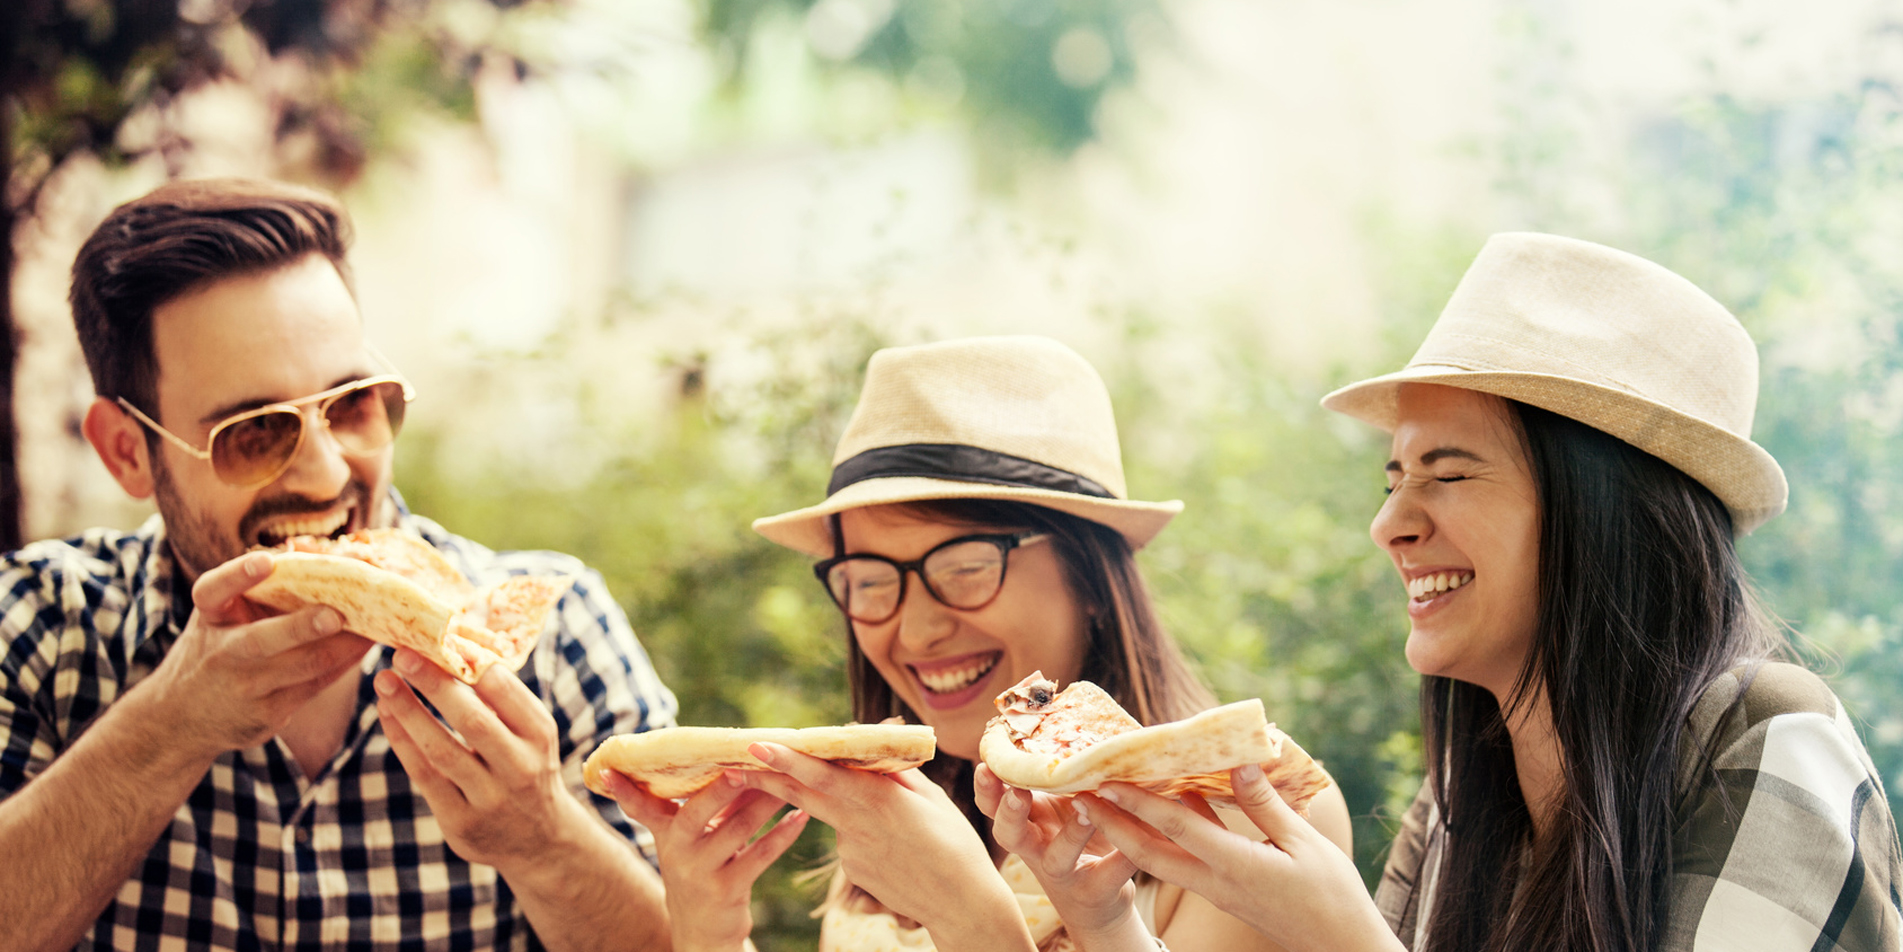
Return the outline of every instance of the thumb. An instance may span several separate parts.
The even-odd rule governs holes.
[[[982,813],[995,820],[1001,800],[1005,792],[1004,786],[984,763],[979,763],[974,770],[974,800]]]
[[[1266,836],[1269,842],[1279,846],[1302,831],[1308,824],[1285,803],[1268,780],[1258,764],[1246,764],[1232,769],[1231,778],[1238,807]]]

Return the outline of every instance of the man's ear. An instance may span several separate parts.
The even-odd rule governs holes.
[[[84,434],[110,473],[128,494],[137,499],[145,499],[154,495],[155,479],[143,425],[114,401],[97,396],[86,412],[82,426]]]

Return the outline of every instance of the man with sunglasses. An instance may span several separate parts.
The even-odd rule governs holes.
[[[675,706],[598,576],[570,557],[538,552],[494,553],[407,511],[391,486],[392,445],[414,389],[366,343],[345,264],[348,223],[329,197],[270,182],[218,180],[171,184],[114,211],[81,249],[74,266],[74,318],[97,392],[82,429],[126,492],[155,500],[159,513],[134,533],[97,529],[71,540],[39,542],[0,560],[0,949],[665,948],[668,929],[645,834],[580,786],[580,759],[605,735],[671,725]],[[340,630],[340,615],[324,606],[274,617],[242,598],[270,569],[270,557],[247,551],[300,534],[331,535],[392,524],[421,535],[478,584],[521,573],[575,575],[552,627],[520,674],[493,668],[472,688],[422,660]]]

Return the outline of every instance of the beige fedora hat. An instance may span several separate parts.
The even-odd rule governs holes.
[[[1391,431],[1396,426],[1396,392],[1405,382],[1434,383],[1479,391],[1527,403],[1593,426],[1666,461],[1706,486],[1728,507],[1739,535],[1750,531],[1785,509],[1788,490],[1783,472],[1771,455],[1749,439],[1758,387],[1758,356],[1749,334],[1724,307],[1687,280],[1646,259],[1586,241],[1535,233],[1502,233],[1488,239],[1413,359],[1400,371],[1347,386],[1326,396],[1321,405]]]
[[[1058,341],[1031,335],[973,338],[879,350],[871,358],[860,400],[835,452],[827,498],[818,505],[753,521],[753,529],[774,542],[823,559],[834,551],[829,517],[844,510],[889,503],[963,498],[1015,500],[1066,512],[1114,528],[1138,549],[1183,509],[1180,501],[1156,503],[1128,500],[1121,463],[1120,446],[1108,391],[1092,365]]]

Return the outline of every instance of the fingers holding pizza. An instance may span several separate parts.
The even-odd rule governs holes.
[[[201,745],[206,757],[262,743],[278,732],[303,704],[357,665],[371,645],[344,630],[340,616],[329,608],[312,606],[282,615],[259,609],[247,596],[270,572],[270,559],[246,554],[207,571],[197,579],[192,589],[193,613],[144,688],[166,713],[181,744]]]
[[[946,791],[915,768],[881,775],[851,770],[777,744],[753,744],[752,753],[776,772],[741,773],[742,782],[793,804],[833,828],[840,867],[845,879],[877,900],[888,912],[929,931],[936,948],[1012,948],[1023,936],[1013,892],[997,876],[987,846]]]
[[[1130,783],[1112,782],[1076,798],[1094,826],[1138,868],[1197,895],[1288,949],[1391,948],[1392,934],[1369,898],[1355,865],[1337,841],[1316,828],[1290,806],[1257,764],[1234,767],[1229,776],[1236,804],[1265,838],[1260,841],[1232,830],[1207,812]],[[1369,946],[1370,936],[1381,940]]]
[[[725,778],[709,783],[680,803],[659,797],[613,768],[604,768],[597,776],[599,785],[622,806],[627,815],[650,830],[654,836],[676,950],[741,949],[752,930],[751,889],[759,875],[789,849],[804,829],[811,815],[795,810],[768,824],[785,804],[774,797]]]
[[[463,857],[507,870],[543,868],[577,828],[596,822],[568,789],[562,775],[553,716],[513,673],[493,668],[475,685],[464,684],[416,652],[406,649],[397,651],[393,670],[379,672],[375,678],[380,722],[395,754],[443,827],[445,838]],[[422,703],[426,699],[441,716],[441,721]]]
[[[976,767],[974,787],[978,807],[993,820],[993,834],[999,845],[1024,860],[1075,938],[1115,928],[1119,919],[1133,912],[1134,887],[1131,878],[1138,868],[1101,836],[1071,798],[1007,787],[983,764]]]

